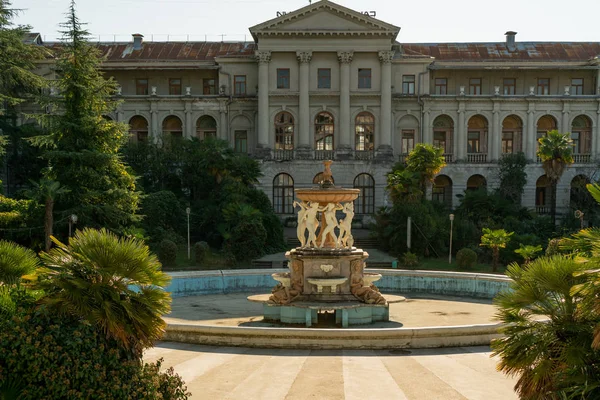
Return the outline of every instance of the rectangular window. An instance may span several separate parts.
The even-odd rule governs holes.
[[[444,153],[448,153],[446,147],[446,132],[434,132],[433,144],[435,147],[442,148],[444,152]]]
[[[470,153],[480,153],[480,133],[478,132],[468,132],[467,148],[467,152]]]
[[[502,153],[504,154],[513,153],[514,139],[514,133],[512,132],[503,132],[502,135]]]
[[[169,95],[181,95],[181,79],[177,78],[173,78],[169,79]]]
[[[445,200],[445,187],[443,186],[436,186],[434,185],[432,189],[432,201],[443,203]]]
[[[403,75],[402,78],[402,93],[404,94],[411,95],[415,94],[415,75]]]
[[[136,79],[136,95],[148,95],[148,79]]]
[[[436,78],[435,81],[435,94],[438,95],[446,95],[447,93],[447,78]]]
[[[540,95],[549,95],[549,91],[550,79],[548,78],[540,78],[538,79],[537,90],[537,94]]]
[[[571,94],[574,95],[583,95],[583,78],[573,78],[571,81]]]
[[[414,148],[414,144],[415,132],[414,130],[402,130],[402,154],[407,154],[411,152]]]
[[[287,69],[278,68],[277,71],[277,88],[280,89],[289,89],[290,87],[290,71],[291,70]]]
[[[216,91],[216,80],[214,79],[204,79],[203,82],[203,94],[206,95],[213,95],[217,94]]]
[[[327,68],[319,68],[318,71],[318,88],[321,89],[330,89],[331,87],[331,69]]]
[[[471,78],[469,81],[469,94],[472,95],[481,95],[481,87],[482,83],[481,78]]]
[[[516,93],[516,79],[514,78],[504,78],[503,81],[503,94],[506,95],[515,95]]]
[[[358,69],[358,88],[361,89],[367,89],[371,88],[371,69],[369,68],[360,68],[362,69]]]
[[[239,96],[240,95],[246,95],[246,76],[244,75],[238,75],[234,76],[234,94]]]
[[[572,132],[571,135],[572,142],[573,148],[573,154],[581,154],[581,149],[580,132]]]
[[[235,140],[235,146],[234,148],[235,152],[247,154],[247,131],[243,130],[237,130],[234,132]]]

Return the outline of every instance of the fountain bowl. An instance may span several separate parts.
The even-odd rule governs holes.
[[[275,273],[271,274],[272,278],[277,281],[281,283],[284,287],[290,287],[291,285],[291,279],[290,274],[286,272],[287,273]]]
[[[364,273],[363,278],[363,285],[368,287],[369,286],[374,282],[379,280],[380,278],[381,280],[382,275],[377,273]]]
[[[323,287],[330,287],[330,293],[336,293],[338,286],[346,282],[348,278],[346,277],[314,277],[310,278],[306,278],[306,281],[313,285],[317,286],[318,293],[323,293]]]
[[[358,198],[361,189],[346,189],[333,187],[335,188],[323,189],[312,188],[310,189],[295,189],[296,197],[303,201],[312,202],[317,202],[322,204],[348,202],[353,201]]]

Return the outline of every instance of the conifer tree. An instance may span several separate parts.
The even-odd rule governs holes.
[[[78,216],[78,227],[104,227],[119,231],[135,222],[139,196],[135,184],[135,178],[120,158],[119,150],[127,141],[128,125],[104,118],[118,106],[112,96],[116,91],[116,83],[112,78],[106,79],[100,70],[101,58],[98,49],[88,42],[89,33],[84,28],[76,14],[75,4],[72,0],[63,29],[63,41],[56,65],[59,76],[57,82],[58,95],[49,98],[52,113],[41,116],[42,125],[48,129],[48,134],[35,138],[34,143],[47,149],[44,156],[50,162],[46,178],[59,182],[68,192],[56,207],[65,215],[74,214]]]

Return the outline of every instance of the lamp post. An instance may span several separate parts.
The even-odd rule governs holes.
[[[78,218],[77,215],[73,214],[71,214],[68,219],[69,229],[69,235],[67,236],[71,237],[72,235],[72,225],[77,223]]]
[[[192,259],[191,258],[190,241],[190,214],[191,210],[190,207],[188,207],[186,208],[187,220],[187,246],[188,260]]]
[[[450,233],[449,253],[449,264],[453,263],[452,262],[452,244],[453,226],[454,214],[450,214],[449,217],[451,226]]]

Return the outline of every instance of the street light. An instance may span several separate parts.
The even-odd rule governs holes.
[[[73,214],[72,214],[68,217],[69,229],[69,237],[73,236],[72,235],[72,225],[77,223],[78,218],[77,215]]]
[[[449,217],[451,225],[450,235],[449,252],[449,264],[453,263],[452,262],[452,242],[453,226],[454,214],[450,214]]]
[[[188,260],[192,259],[191,258],[190,241],[190,214],[191,210],[190,207],[188,207],[186,208],[187,220],[187,241],[188,249],[187,247],[188,253]]]

